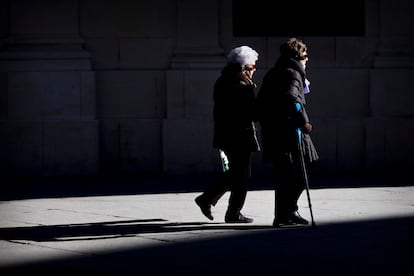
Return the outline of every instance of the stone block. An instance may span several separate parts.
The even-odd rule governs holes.
[[[184,108],[185,118],[212,118],[213,104],[213,96],[214,84],[216,80],[220,74],[220,70],[215,70],[207,71],[202,70],[198,71],[189,71],[185,72],[184,79],[184,101],[185,105]]]
[[[195,71],[167,71],[167,110],[168,118],[199,118],[210,119],[212,118],[213,104],[213,94],[214,84],[220,73],[220,70],[199,70]]]
[[[78,25],[79,20],[78,13],[78,1],[74,0],[54,1],[40,1],[19,0],[15,1],[10,1],[10,30],[12,35],[19,36],[31,36],[35,35],[42,36],[53,36],[57,35],[61,36],[65,35],[74,36],[78,35],[79,26]]]
[[[8,72],[17,71],[25,72],[28,71],[35,71],[39,72],[50,71],[66,71],[87,70],[91,70],[90,61],[85,59],[70,59],[40,60],[28,60],[30,59],[15,61],[8,60],[5,57],[0,55],[0,71],[10,71]]]
[[[76,118],[80,118],[81,114],[81,80],[79,72],[13,72],[8,75],[8,119],[25,120],[58,119]]]
[[[99,170],[99,150],[98,121],[89,121],[55,122],[49,121],[44,123],[44,174],[49,175],[90,175],[97,174]]]
[[[407,93],[412,86],[412,81],[414,78],[414,69],[377,69],[371,70],[370,78],[371,80],[370,87],[371,85],[371,99],[370,97],[372,114],[375,117],[410,117],[414,116],[414,108],[412,108],[412,103],[414,100],[414,93]]]
[[[126,38],[119,41],[120,68],[148,69],[167,69],[169,66],[174,47],[174,40],[167,38]]]
[[[172,119],[179,118],[183,118],[185,115],[185,111],[184,104],[185,106],[184,95],[184,89],[185,85],[184,76],[184,71],[179,71],[171,70],[166,72],[166,97],[167,109],[166,107],[167,118]]]
[[[338,169],[342,172],[359,172],[365,169],[365,122],[357,119],[341,119],[337,121],[337,151]]]
[[[7,73],[0,72],[0,120],[4,120],[7,119],[8,115],[8,77]]]
[[[399,0],[398,5],[392,1],[387,1],[381,2],[381,18],[380,16],[381,24],[381,31],[384,36],[390,38],[394,37],[405,34],[413,35],[414,21],[411,12],[414,8],[414,3],[409,0]]]
[[[336,50],[335,52],[336,64],[340,66],[355,67],[362,67],[366,68],[371,66],[373,60],[376,54],[377,46],[379,42],[379,38],[355,37],[351,38],[349,37],[336,37]]]
[[[157,119],[103,119],[101,122],[100,139],[101,149],[100,148],[101,168],[102,173],[135,173],[158,172],[162,172],[162,144],[161,121]]]
[[[182,174],[189,173],[203,173],[221,170],[221,166],[219,162],[217,150],[212,147],[213,127],[213,121],[193,119],[167,119],[163,121],[163,167],[165,172],[170,173]]]
[[[123,117],[146,118],[159,118],[164,116],[164,93],[165,77],[162,72],[154,71],[103,71],[97,73],[97,89],[99,96],[98,106],[100,117]]]
[[[119,119],[115,118],[116,119],[100,119],[100,128],[99,132],[100,142],[100,164],[101,172],[105,174],[117,173],[121,172],[121,152],[120,135],[121,135]]]
[[[106,69],[115,69],[119,68],[119,44],[118,39],[114,38],[88,38],[85,43],[85,47],[91,54],[91,62],[92,66],[95,70]]]
[[[309,37],[304,40],[308,47],[308,51],[309,59],[307,65],[307,71],[314,69],[329,67],[336,65],[337,61],[336,37]],[[279,57],[279,45],[273,48]],[[280,43],[285,42],[281,41]]]
[[[43,128],[41,122],[32,122],[26,121],[14,122],[2,121],[0,124],[0,171],[2,175],[14,175],[18,176],[27,175],[39,175],[42,173],[43,165]]]
[[[9,31],[9,5],[8,1],[0,1],[0,38],[5,37],[8,35]],[[1,43],[0,41],[0,45],[1,47]]]
[[[385,135],[384,139],[385,147],[385,157],[386,167],[392,170],[407,172],[414,167],[414,145],[412,141],[414,132],[414,118],[391,118],[386,121],[385,126]]]
[[[311,117],[340,118],[362,118],[370,115],[370,105],[369,74],[368,70],[360,69],[312,69],[309,73],[310,87],[311,93],[306,96],[307,102],[307,108]]]
[[[80,117],[83,119],[95,119],[97,114],[96,113],[96,85],[95,72],[87,71],[85,72],[79,72],[81,80],[79,81],[81,82],[80,86],[81,90],[80,107]]]
[[[162,172],[162,155],[163,151],[162,146],[162,137],[161,120],[155,119],[126,119],[120,121],[120,151],[121,171],[132,173],[155,172]]]
[[[414,167],[414,146],[411,141],[414,133],[414,118],[379,118],[372,118],[368,121],[367,134],[367,141],[366,143],[367,151],[366,155],[367,159],[367,166],[369,170],[382,172],[389,171],[401,172],[405,173]]]
[[[135,1],[87,0],[79,2],[80,8],[80,25],[81,32],[85,38],[94,37],[174,37],[176,30],[176,1],[153,0]]]
[[[315,146],[320,158],[317,163],[316,169],[318,173],[325,174],[335,173],[339,170],[338,165],[338,156],[337,139],[338,141],[337,132],[337,121],[333,119],[319,118],[314,118],[312,122],[313,122],[313,130],[311,134],[312,140]]]
[[[385,170],[385,139],[386,119],[382,118],[370,118],[367,120],[366,135],[366,168],[373,171],[380,170]]]

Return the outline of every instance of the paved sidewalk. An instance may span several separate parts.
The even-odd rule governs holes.
[[[200,192],[169,192],[129,194],[19,198],[0,201],[0,273],[5,276],[28,272],[50,275],[163,275],[295,275],[304,273],[311,275],[414,275],[413,257],[414,241],[414,186],[391,187],[329,188],[310,190],[316,227],[272,228],[274,196],[272,190],[249,190],[243,214],[255,219],[253,224],[226,224],[223,220],[227,205],[228,192],[213,209],[214,222],[205,218],[193,201]],[[301,214],[306,218],[311,219],[305,192],[299,202]]]

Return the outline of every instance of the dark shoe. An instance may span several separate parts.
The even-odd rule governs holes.
[[[253,219],[252,218],[248,218],[239,213],[240,214],[234,215],[230,215],[226,214],[225,218],[225,222],[228,223],[252,223],[253,221]]]
[[[294,225],[294,223],[290,221],[289,221],[287,217],[278,217],[274,219],[273,223],[273,227],[279,227],[291,225]]]
[[[300,215],[297,211],[289,215],[289,220],[296,224],[307,225],[309,224],[309,222],[301,216]]]
[[[208,218],[208,219],[212,220],[215,218],[212,216],[211,209],[211,204],[208,204],[202,201],[201,196],[198,196],[195,200],[195,202],[199,207],[201,210],[202,214]]]
[[[296,211],[286,216],[283,216],[275,218],[273,222],[273,227],[280,227],[284,225],[288,226],[289,225],[308,225],[309,223],[307,220],[300,216],[300,214]]]

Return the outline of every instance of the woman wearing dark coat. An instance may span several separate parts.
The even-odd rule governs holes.
[[[256,132],[254,120],[255,94],[256,85],[252,82],[252,76],[255,70],[255,66],[258,56],[257,52],[247,46],[242,46],[234,49],[229,53],[228,59],[228,63],[222,71],[220,76],[216,81],[214,88],[214,108],[213,112],[214,124],[214,130],[213,147],[217,148],[223,159],[228,160],[228,169],[225,164],[224,169],[217,182],[210,186],[199,196],[195,200],[204,215],[212,221],[211,206],[214,206],[226,191],[230,190],[230,195],[228,207],[225,217],[225,222],[230,223],[251,223],[254,219],[248,218],[241,214],[241,210],[244,206],[250,175],[250,163],[251,153],[260,150],[256,136]]]
[[[297,202],[305,187],[305,182],[302,176],[301,165],[299,154],[296,129],[300,128],[302,132],[302,146],[306,164],[308,165],[319,159],[318,155],[309,134],[312,130],[312,125],[306,110],[305,94],[309,93],[309,82],[306,78],[307,46],[300,39],[290,38],[280,46],[280,56],[275,65],[265,75],[257,99],[257,110],[258,118],[261,128],[261,142],[264,162],[274,164],[275,184],[275,218],[273,223],[275,227],[288,224],[308,224],[307,220],[299,215]],[[299,103],[300,111],[296,110]]]

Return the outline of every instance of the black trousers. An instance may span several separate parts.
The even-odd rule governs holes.
[[[221,173],[215,183],[214,183],[205,190],[201,196],[203,201],[209,204],[215,205],[222,196],[228,191],[230,191],[229,203],[227,213],[230,214],[238,214],[244,205],[247,193],[249,179],[251,175],[251,151],[247,150],[241,151],[225,151],[229,162],[229,170]]]
[[[281,154],[276,160],[274,164],[274,173],[275,195],[275,217],[282,217],[298,210],[297,202],[305,187],[305,182],[302,174],[300,157],[298,151],[294,151],[290,153]]]

